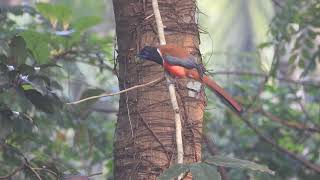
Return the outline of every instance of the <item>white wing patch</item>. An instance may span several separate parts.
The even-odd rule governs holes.
[[[189,90],[188,93],[189,97],[194,97],[198,98],[199,93],[201,89],[201,85],[203,85],[199,82],[195,81],[190,81],[187,83],[187,87],[190,89],[191,89],[193,90]]]
[[[157,48],[157,52],[158,52],[162,59],[162,63],[164,61],[161,51],[160,52],[159,48]]]

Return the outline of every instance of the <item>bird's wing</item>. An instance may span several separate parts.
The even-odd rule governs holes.
[[[165,55],[164,58],[165,61],[167,62],[171,65],[181,66],[186,68],[188,69],[192,69],[197,68],[198,65],[195,58],[191,56],[186,58],[180,58],[168,55]]]
[[[197,62],[195,57],[191,56],[190,56],[186,58],[178,58],[173,56],[167,55],[165,55],[163,59],[171,65],[181,66],[188,69],[196,69],[200,76],[200,78],[201,80],[205,72],[205,69],[203,65],[198,63]]]

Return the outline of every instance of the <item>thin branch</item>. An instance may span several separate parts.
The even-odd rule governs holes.
[[[70,49],[69,49],[67,50],[66,50],[57,54],[53,55],[51,58],[52,61],[58,61],[58,59],[62,58],[66,58],[64,57],[70,54],[77,54],[78,52],[78,51]]]
[[[0,176],[0,179],[9,179],[13,176],[18,172],[22,170],[23,168],[24,170],[25,165],[23,164],[21,165],[17,168],[12,171],[12,172],[7,175],[3,176]]]
[[[113,108],[109,108],[108,110],[108,108],[102,109],[95,107],[94,107],[90,109],[91,111],[103,113],[108,114],[118,113],[118,109]]]
[[[318,173],[320,173],[320,166],[309,161],[302,156],[296,154],[292,152],[291,152],[277,144],[274,140],[269,137],[268,137],[249,121],[247,119],[248,117],[241,116],[240,119],[260,137],[260,139],[276,148],[277,150],[287,155],[301,163],[306,167]]]
[[[272,0],[273,3],[277,6],[282,9],[283,8],[283,4],[282,6],[277,0]]]
[[[49,169],[45,168],[33,168],[34,170],[39,171],[45,171],[51,174],[55,177],[58,178],[58,174],[55,172]]]
[[[231,75],[248,76],[253,76],[258,77],[265,78],[269,75],[268,74],[255,72],[251,72],[235,71],[215,71],[213,72],[209,70],[210,71],[208,71],[210,75]],[[289,78],[281,77],[271,77],[280,81],[284,81],[290,83],[296,84],[303,85],[311,86],[320,87],[320,83],[315,82],[311,81],[299,80],[294,80]]]
[[[151,81],[147,83],[134,86],[120,91],[115,93],[104,93],[100,95],[88,97],[88,98],[81,99],[81,100],[68,103],[66,104],[78,104],[86,101],[100,98],[109,96],[113,96],[121,94],[135,89],[151,85],[152,84],[162,80],[164,78],[158,78],[158,79]]]
[[[316,128],[317,127],[312,127],[302,124],[298,122],[293,122],[288,120],[284,120],[279,117],[274,115],[271,113],[267,112],[261,108],[257,109],[256,109],[253,111],[259,112],[271,120],[275,122],[277,122],[281,124],[290,128],[312,132],[316,132],[320,133],[320,129]]]
[[[318,123],[315,122],[315,120],[313,120],[311,116],[307,111],[306,107],[305,106],[302,102],[302,99],[298,97],[297,93],[294,90],[290,85],[289,88],[291,90],[292,94],[294,94],[301,109],[307,119],[308,120],[312,122],[316,128],[317,130],[318,128],[320,132],[320,128],[318,124]]]
[[[178,164],[182,164],[183,162],[184,151],[183,149],[182,130],[180,111],[177,100],[176,95],[174,84],[170,81],[170,77],[166,72],[166,80],[167,80],[170,97],[174,113],[175,113],[175,118],[176,134],[177,154],[177,158]],[[165,45],[166,43],[164,32],[164,28],[159,9],[157,0],[152,0],[152,5],[155,17],[160,43],[161,45]],[[182,178],[183,174],[182,174],[178,176],[178,180]]]
[[[101,55],[98,53],[96,53],[96,57],[99,59],[100,63],[99,67],[101,68],[105,68],[110,71],[115,75],[118,77],[118,74],[116,70],[107,64],[105,63],[104,62],[103,56],[102,58]],[[104,66],[101,66],[102,65]]]
[[[102,172],[98,172],[98,173],[91,174],[87,176],[88,178],[91,177],[100,175],[104,174]]]
[[[203,133],[203,139],[205,143],[206,144],[210,154],[213,156],[219,154],[218,148],[216,146],[213,141],[211,141],[209,137],[207,137],[209,136]],[[221,180],[229,180],[229,178],[225,167],[221,166],[217,166],[217,169],[220,174],[221,178]]]
[[[38,180],[42,180],[42,178],[40,176],[32,166],[30,165],[28,161],[26,161],[25,164],[26,167],[28,168],[34,173]]]

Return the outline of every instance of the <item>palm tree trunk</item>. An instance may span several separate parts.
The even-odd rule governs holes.
[[[175,163],[176,156],[175,133],[174,115],[170,100],[166,83],[163,81],[152,86],[140,88],[120,95],[119,111],[115,134],[114,151],[114,175],[115,179],[123,180],[128,179],[156,179],[166,168]],[[120,89],[125,89],[132,86],[145,83],[164,76],[162,67],[154,63],[142,61],[134,57],[144,45],[158,45],[158,40],[152,8],[151,1],[123,0],[113,0],[114,10],[116,22],[116,27],[118,50],[119,83]],[[180,107],[183,124],[184,162],[190,163],[201,161],[201,140],[203,112],[205,104],[203,89],[202,87],[189,80],[177,80],[177,95]],[[159,2],[161,14],[165,27],[166,38],[168,43],[173,43],[186,48],[196,57],[200,54],[198,49],[199,43],[199,34],[196,22],[196,5],[194,0],[183,0],[177,1],[167,0],[163,0]],[[187,86],[194,90],[190,90],[186,88]],[[200,93],[194,93],[196,89]]]

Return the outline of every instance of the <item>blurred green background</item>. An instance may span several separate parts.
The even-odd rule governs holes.
[[[20,166],[27,159],[31,167],[38,167],[44,179],[52,178],[56,174],[62,177],[78,173],[87,175],[101,173],[91,179],[112,179],[113,162],[112,157],[113,137],[118,106],[118,96],[102,98],[98,101],[94,100],[75,106],[69,106],[64,103],[105,92],[118,92],[117,78],[114,73],[115,57],[115,29],[112,4],[111,0],[51,0],[52,6],[38,3],[43,1],[32,1],[6,0],[0,2],[0,119],[0,177],[8,174]],[[320,42],[320,2],[315,0],[273,0],[199,0],[198,4],[199,12],[198,22],[201,30],[201,49],[204,64],[214,78],[246,107],[246,111],[243,119],[237,117],[224,106],[211,92],[207,90],[208,104],[205,113],[205,132],[215,143],[221,154],[248,160],[266,165],[277,174],[274,176],[242,169],[228,169],[229,179],[258,179],[291,179],[320,179],[319,172],[306,164],[320,164],[319,152],[320,140],[320,70],[319,66]],[[35,174],[28,168],[15,175],[15,179],[35,178]],[[69,32],[70,27],[74,28],[75,32]],[[203,154],[208,154],[205,146]],[[305,160],[298,159],[292,156],[300,157]],[[265,141],[270,139],[274,144]]]

